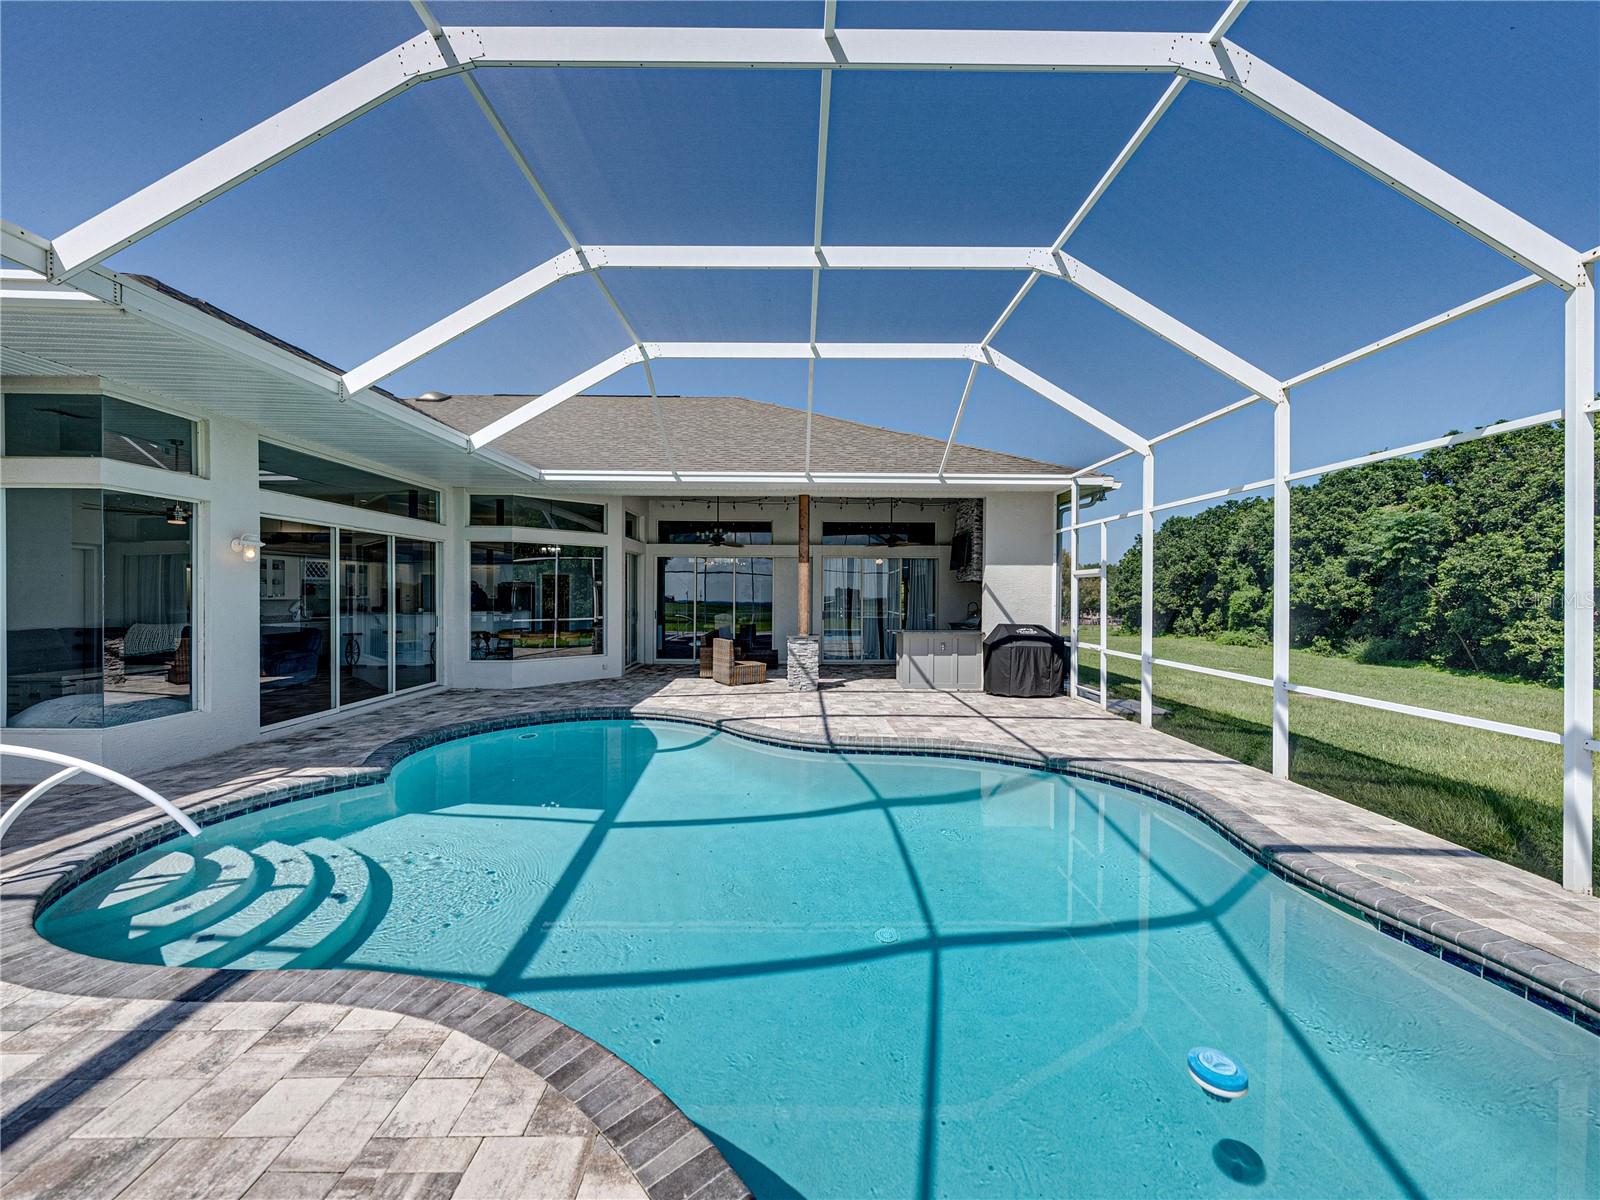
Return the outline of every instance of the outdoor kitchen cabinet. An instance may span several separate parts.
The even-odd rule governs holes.
[[[898,633],[897,679],[901,687],[914,690],[981,691],[983,682],[983,634],[976,630],[903,630]]]

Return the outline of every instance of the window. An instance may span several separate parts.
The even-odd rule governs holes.
[[[472,659],[510,659],[604,654],[603,547],[593,547],[502,542],[472,544],[470,574],[471,654]]]
[[[936,627],[935,583],[939,560],[928,558],[849,558],[827,557],[823,559],[822,656],[833,661],[884,661],[897,656],[896,634],[903,629],[931,629]]]
[[[666,557],[658,559],[657,621],[658,625],[657,656],[664,659],[694,659],[707,644],[707,638],[720,637],[735,641],[743,657],[777,663],[772,644],[773,558]]]
[[[659,522],[660,541],[664,543],[685,544],[769,545],[773,542],[771,522],[745,521],[706,522],[701,520],[689,521],[663,521]],[[719,532],[722,536],[721,543],[716,539]]]
[[[7,724],[13,728],[91,728],[115,726],[186,711],[191,708],[194,634],[192,623],[192,511],[187,504],[163,498],[99,490],[17,488],[6,492]]]
[[[936,544],[935,527],[934,522],[830,522],[823,522],[821,543],[825,545],[853,545],[866,546],[911,545],[923,546]]]
[[[625,525],[624,532],[626,537],[633,540],[640,540],[640,519],[635,513],[625,511]]]
[[[260,724],[271,725],[434,682],[436,674],[435,542],[263,517],[260,559]]]
[[[362,469],[330,461],[303,452],[261,441],[259,445],[258,484],[263,489],[385,514],[433,522],[439,521],[439,493]]]
[[[469,525],[512,527],[600,533],[605,531],[605,505],[570,500],[521,496],[473,494],[470,500]]]
[[[99,394],[6,394],[4,415],[5,455],[20,457],[98,457],[175,472],[194,473],[195,423],[182,417]]]

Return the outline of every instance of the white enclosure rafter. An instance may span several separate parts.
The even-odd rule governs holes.
[[[631,346],[525,404],[469,436],[473,449],[486,446],[509,432],[646,357],[658,360],[681,359],[725,360],[964,361],[991,366],[1066,411],[1140,453],[1148,455],[1150,443],[1109,416],[998,351],[975,344],[953,343],[755,342],[646,342],[639,346]]]
[[[1072,257],[1058,250],[1038,258],[1034,266],[1037,273],[1063,278],[1094,298],[1202,363],[1275,403],[1282,403],[1285,399],[1283,384],[1267,372],[1253,365],[1139,296]]]
[[[571,275],[580,274],[585,270],[576,253],[568,250],[550,259],[489,292],[346,373],[343,378],[347,394],[354,394],[397,372]]]
[[[1028,30],[643,28],[619,27],[443,27],[398,46],[65,233],[53,243],[53,277],[66,280],[419,83],[469,70],[497,67],[567,67],[861,70],[944,70],[1154,73],[1183,75],[1230,90],[1565,290],[1575,286],[1581,266],[1580,253],[1226,39],[1206,34]]]
[[[1136,452],[1148,456],[1151,450],[1148,441],[1113,419],[992,347],[984,347],[979,350],[980,359],[1006,375]]]
[[[574,273],[600,269],[809,270],[813,272],[811,338],[816,334],[816,275],[822,270],[923,270],[1030,271],[1063,279],[1223,375],[1277,402],[1283,398],[1281,382],[1071,255],[1043,247],[641,245],[584,245],[551,259],[467,305],[349,372],[345,378],[351,394],[376,382]]]

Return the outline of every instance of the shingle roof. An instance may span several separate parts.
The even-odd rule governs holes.
[[[672,448],[672,463],[667,462],[649,396],[582,395],[566,401],[524,424],[493,443],[499,449],[543,470],[797,471],[804,466],[805,411],[735,396],[661,396],[661,402]],[[945,441],[817,414],[813,415],[811,469],[817,472],[931,472],[938,469]],[[536,397],[520,395],[459,395],[440,401],[404,401],[411,407],[467,433],[478,429]],[[952,446],[947,471],[953,474],[1067,474],[1071,467],[958,444]]]
[[[495,447],[543,470],[795,472],[804,466],[805,415],[802,410],[736,396],[661,396],[672,448],[672,462],[667,462],[650,397],[587,395],[570,399],[497,440]],[[944,452],[944,441],[814,413],[812,422],[811,469],[817,473],[896,472],[928,473],[937,470]],[[439,402],[404,399],[376,386],[372,391],[463,432],[474,432],[530,400],[534,395],[456,395]],[[1068,474],[1071,467],[956,443],[951,448],[946,470],[951,474]],[[340,368],[218,307],[150,276],[133,275],[139,282],[332,372]]]

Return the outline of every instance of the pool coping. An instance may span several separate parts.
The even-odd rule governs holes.
[[[61,863],[59,851],[0,891],[0,966],[8,979],[45,990],[118,998],[281,1000],[350,1004],[425,1018],[473,1037],[543,1076],[611,1138],[634,1174],[663,1147],[691,1134],[705,1142],[683,1167],[643,1187],[653,1200],[749,1195],[747,1188],[710,1139],[655,1084],[604,1047],[544,1013],[497,994],[425,976],[340,968],[252,970],[149,966],[93,958],[55,945],[38,934],[33,919],[71,886],[133,855],[181,835],[176,823],[164,818],[127,833],[115,829],[79,848],[77,862]],[[802,734],[763,726],[759,719],[703,716],[644,703],[531,709],[423,729],[383,743],[357,767],[313,767],[293,781],[264,781],[223,800],[184,810],[200,825],[302,799],[384,782],[399,762],[429,747],[499,730],[589,720],[653,719],[695,726],[786,749],[933,756],[1033,768],[1123,787],[1171,806],[1200,820],[1255,862],[1289,883],[1354,912],[1390,937],[1469,972],[1600,1035],[1600,974],[1346,869],[1286,839],[1239,808],[1210,792],[1140,768],[947,739]]]

